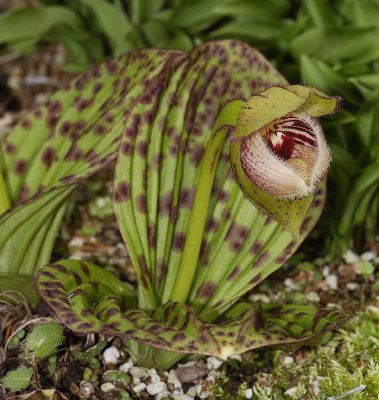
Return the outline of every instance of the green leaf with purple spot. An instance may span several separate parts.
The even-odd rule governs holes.
[[[137,273],[142,294],[141,307],[154,308],[170,299],[178,268],[181,260],[192,208],[194,195],[199,179],[199,164],[208,141],[220,106],[230,98],[244,98],[273,84],[286,84],[286,82],[262,55],[254,49],[239,41],[209,42],[187,53],[171,52],[156,77],[146,81],[146,89],[129,110],[126,123],[127,127],[121,142],[115,176],[114,191],[115,210],[120,229]],[[295,250],[314,225],[320,214],[325,194],[323,187],[316,195],[300,229],[300,237],[296,240],[277,223],[267,216],[262,214],[250,204],[236,184],[230,166],[230,148],[227,140],[222,151],[217,167],[198,266],[189,298],[189,303],[206,318],[213,318],[271,273],[280,267]]]
[[[11,205],[10,209],[0,216],[0,269],[3,273],[32,274],[35,268],[48,262],[57,231],[64,213],[67,198],[77,183],[93,174],[115,158],[119,143],[119,139],[125,128],[125,120],[129,107],[145,91],[145,79],[154,77],[160,71],[160,66],[168,56],[167,52],[155,50],[133,52],[108,61],[79,76],[55,94],[42,106],[30,112],[1,143],[0,156],[3,161],[3,174]]]
[[[124,284],[108,271],[86,261],[68,260],[45,266],[37,271],[36,289],[63,324],[75,332],[82,334],[99,333],[115,336],[147,344],[156,348],[181,353],[207,354],[226,359],[231,355],[271,345],[296,346],[307,341],[315,341],[350,318],[350,314],[341,309],[329,308],[321,309],[315,306],[287,305],[283,306],[242,304],[239,310],[235,307],[232,314],[234,319],[226,319],[216,324],[207,323],[199,318],[191,306],[173,302],[166,303],[151,311],[128,308],[128,299],[129,293]]]

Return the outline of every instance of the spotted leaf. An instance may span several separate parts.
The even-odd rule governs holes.
[[[210,137],[219,108],[227,99],[248,97],[251,92],[257,93],[274,84],[285,85],[285,81],[261,54],[246,44],[236,41],[209,42],[187,53],[172,52],[155,78],[146,80],[146,90],[136,98],[127,116],[126,127],[120,146],[114,184],[114,205],[120,229],[137,272],[145,306],[153,308],[170,300],[182,254],[200,175],[199,165]],[[314,199],[309,199],[303,210],[300,237],[295,239],[275,221],[252,206],[236,184],[230,165],[230,151],[227,139],[217,166],[198,265],[188,300],[205,318],[212,318],[282,265],[294,251],[313,226],[320,214],[325,192],[321,185]],[[301,96],[294,93],[299,105],[306,103]]]
[[[274,345],[296,346],[307,341],[314,341],[346,321],[350,316],[347,312],[333,308],[320,309],[314,306],[288,305],[284,306],[243,304],[230,311],[232,319],[227,318],[216,324],[207,323],[198,317],[190,305],[172,302],[168,302],[149,312],[139,309],[128,309],[128,293],[122,283],[109,272],[95,265],[85,261],[67,260],[43,267],[37,273],[36,287],[39,293],[63,324],[79,334],[100,333],[115,336],[147,344],[156,348],[181,353],[208,354],[225,359],[234,354],[239,354],[248,350]]]
[[[145,89],[144,81],[148,75],[151,80],[158,74],[169,53],[157,50],[133,52],[108,61],[79,76],[55,94],[42,106],[30,112],[1,143],[0,155],[4,162],[3,173],[11,207],[0,218],[0,270],[4,273],[14,273],[31,275],[36,267],[44,264],[48,261],[57,230],[64,213],[66,199],[78,182],[88,177],[115,158],[115,153],[118,148],[120,136],[124,130],[126,115],[131,104]]]

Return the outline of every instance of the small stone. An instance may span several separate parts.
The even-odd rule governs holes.
[[[371,261],[374,260],[375,256],[374,252],[368,251],[363,253],[360,256],[361,260],[367,261]]]
[[[359,259],[358,255],[353,252],[353,251],[349,249],[349,250],[345,253],[344,258],[346,262],[346,263],[351,264],[357,263],[359,260]]]
[[[245,392],[245,396],[247,399],[251,399],[253,396],[253,392],[252,388],[248,388]]]
[[[294,358],[290,356],[285,356],[283,362],[284,365],[290,365],[294,363]]]
[[[195,365],[186,366],[180,367],[176,370],[176,376],[181,383],[187,383],[192,382],[201,378],[205,376],[208,372],[208,368],[198,367]]]
[[[129,361],[130,362],[127,362],[123,364],[119,367],[119,370],[125,373],[128,373],[131,367],[133,367],[133,363]]]
[[[150,375],[151,383],[156,383],[161,381],[161,379],[159,375],[157,374],[152,374],[154,375]]]
[[[266,295],[264,294],[257,293],[253,294],[250,294],[248,298],[250,302],[255,303],[259,302],[260,303],[268,303],[270,302],[270,298]]]
[[[194,397],[198,394],[198,392],[197,385],[195,386],[193,386],[188,389],[187,394],[188,395]]]
[[[181,394],[177,395],[173,395],[173,399],[176,400],[193,400],[194,398],[194,397],[184,394]]]
[[[174,388],[180,388],[183,386],[176,375],[176,371],[175,370],[171,370],[168,375],[167,378],[167,383],[168,383],[174,386]]]
[[[74,237],[68,244],[69,247],[74,247],[81,248],[84,244],[85,242],[83,238],[79,237]]]
[[[285,391],[284,395],[286,395],[291,396],[296,394],[297,393],[297,389],[298,388],[295,387],[291,388]]]
[[[149,394],[152,395],[156,395],[161,392],[167,389],[167,387],[165,383],[163,382],[155,382],[147,385],[146,389]]]
[[[296,290],[298,289],[298,285],[290,278],[288,278],[284,280],[284,284],[287,289],[292,290]]]
[[[82,398],[86,399],[91,397],[95,391],[93,386],[92,383],[85,381],[81,381],[80,384],[79,396]]]
[[[338,288],[338,279],[336,275],[335,274],[331,274],[326,277],[326,282],[330,289],[335,290]]]
[[[145,377],[147,374],[147,370],[145,368],[137,367],[131,367],[129,371],[129,372],[133,377],[140,378]]]
[[[104,392],[108,392],[114,390],[115,388],[114,384],[110,382],[105,382],[107,383],[103,383],[100,388]]]
[[[312,291],[313,292],[309,292],[306,296],[306,299],[311,302],[318,302],[316,303],[320,302],[320,297],[317,293]]]
[[[107,364],[117,364],[119,360],[120,356],[120,353],[116,346],[112,346],[104,350],[103,355],[104,362]]]
[[[322,275],[325,277],[326,277],[330,274],[330,270],[328,266],[325,266],[322,271]]]
[[[215,369],[217,370],[223,363],[223,361],[217,358],[212,356],[207,358],[207,367],[210,369]]]
[[[140,383],[136,385],[133,389],[133,390],[135,393],[139,393],[145,390],[146,388],[146,384],[144,383]]]
[[[96,204],[99,207],[104,207],[106,204],[106,199],[104,198],[99,197],[98,199],[97,197]]]
[[[353,291],[359,288],[359,284],[355,282],[350,282],[346,284],[346,288],[351,291]]]

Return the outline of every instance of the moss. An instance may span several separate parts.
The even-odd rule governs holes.
[[[215,400],[224,399],[235,399],[228,389],[226,384],[228,375],[237,370],[246,379],[248,372],[254,376],[254,383],[249,385],[253,388],[254,398],[261,400],[282,400],[301,399],[318,400],[325,399],[329,396],[337,396],[362,385],[366,385],[366,389],[345,398],[351,400],[379,400],[379,307],[369,306],[363,311],[358,313],[343,329],[336,332],[328,343],[306,349],[303,348],[290,354],[293,360],[289,359],[287,354],[277,350],[270,349],[252,352],[245,355],[240,365],[224,369],[225,376],[216,382],[211,399]]]
[[[246,400],[245,393],[248,388],[247,382],[242,382],[239,387],[237,393],[232,393],[227,386],[228,378],[225,376],[216,381],[212,389],[212,393],[208,400]]]
[[[354,394],[350,395],[350,400],[377,400],[379,397],[379,364],[372,361],[366,366],[361,369],[358,365],[353,374],[337,362],[332,361],[325,376],[319,381],[320,397],[332,396],[336,396],[360,387],[365,387],[364,389]]]

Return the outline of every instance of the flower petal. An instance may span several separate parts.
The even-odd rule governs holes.
[[[254,182],[260,189],[269,194],[276,197],[301,197],[307,195],[311,192],[311,187],[307,185],[303,177],[288,165],[269,149],[261,134],[253,134],[241,142],[240,160],[242,169],[250,181]]]

